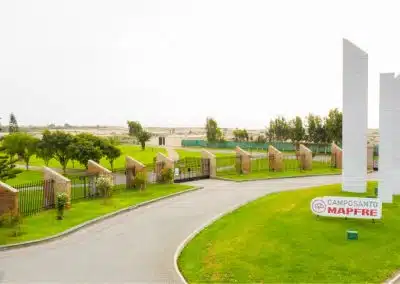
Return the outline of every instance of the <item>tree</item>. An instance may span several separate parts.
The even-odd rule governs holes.
[[[289,125],[287,121],[284,117],[280,116],[279,116],[275,119],[274,124],[274,132],[276,140],[281,141],[285,141],[289,139]]]
[[[236,141],[240,141],[240,142],[244,141],[248,141],[249,140],[249,136],[247,130],[245,129],[235,129],[233,132],[234,138],[235,136],[234,140]]]
[[[326,128],[327,134],[329,141],[327,142],[334,142],[338,144],[342,144],[342,112],[341,112],[336,108],[330,110],[326,119]]]
[[[265,133],[266,135],[266,140],[267,138],[268,142],[270,142],[274,141],[276,138],[276,136],[275,131],[276,133],[275,126],[275,122],[274,120],[270,120],[269,125],[269,126],[266,131]]]
[[[4,137],[3,146],[5,150],[8,154],[11,161],[17,155],[19,159],[22,159],[25,163],[27,171],[29,167],[30,158],[36,153],[36,149],[39,139],[36,138],[26,133],[22,133],[16,132],[18,133],[13,133],[8,135]]]
[[[206,122],[206,127],[205,125],[206,130],[207,140],[209,142],[217,142],[222,140],[223,138],[223,134],[216,121],[216,120],[210,117],[207,117]]]
[[[88,167],[88,161],[91,160],[95,161],[95,162],[99,163],[100,159],[102,158],[103,154],[102,150],[98,147],[95,146],[93,142],[84,138],[79,137],[75,137],[75,138],[71,144],[67,147],[67,151],[69,152],[70,156],[70,158],[75,160],[77,161],[87,169]]]
[[[147,141],[149,141],[152,135],[151,133],[143,130],[142,131],[138,133],[136,137],[139,142],[141,145],[142,150],[145,150],[145,145]]]
[[[112,137],[108,137],[107,140],[107,141],[110,145],[117,146],[121,144],[120,139],[116,136],[110,136]]]
[[[48,136],[44,136],[41,140],[46,140],[46,143],[50,143],[53,145],[54,149],[54,158],[59,162],[62,167],[64,173],[66,172],[66,168],[69,161],[73,155],[70,145],[72,145],[74,141],[74,137],[70,134],[63,131],[54,131],[56,132],[51,132]]]
[[[103,151],[103,153],[108,161],[109,161],[112,172],[114,169],[114,161],[122,155],[121,150],[117,147],[111,144],[108,144]]]
[[[14,133],[19,131],[19,129],[17,121],[15,116],[12,112],[10,115],[9,128],[9,133]]]
[[[37,145],[36,152],[36,156],[44,160],[46,166],[50,165],[49,164],[49,162],[54,156],[54,146],[51,142],[50,144],[51,139],[46,138],[51,134],[49,130],[45,130],[42,135],[42,140],[39,141]]]
[[[289,122],[289,135],[291,140],[295,145],[297,149],[298,147],[300,142],[304,140],[305,135],[305,131],[301,117],[297,116]]]
[[[129,135],[135,137],[136,137],[140,134],[139,133],[143,131],[142,125],[137,121],[129,121],[127,122],[129,130]]]
[[[317,134],[316,116],[311,113],[306,117],[307,121],[307,135],[306,137],[307,141],[311,142],[318,143]]]
[[[14,178],[20,173],[23,172],[19,169],[16,169],[15,166],[15,160],[10,160],[8,156],[3,154],[4,155],[0,155],[0,181],[5,181]]]

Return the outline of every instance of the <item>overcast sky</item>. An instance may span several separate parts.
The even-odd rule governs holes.
[[[14,112],[20,124],[58,124],[125,125],[126,120],[138,120],[147,126],[203,126],[206,116],[214,116],[222,127],[262,128],[268,124],[269,119],[278,115],[292,116],[297,115],[305,116],[310,112],[323,115],[331,108],[342,107],[342,38],[347,38],[369,53],[369,127],[378,127],[378,106],[379,72],[400,72],[399,14],[400,1],[338,1],[302,1],[201,0],[197,1],[105,0],[32,1],[4,0],[0,2],[0,114],[3,124],[7,124],[9,112]]]

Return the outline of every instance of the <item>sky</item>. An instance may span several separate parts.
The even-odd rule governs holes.
[[[291,117],[296,115],[305,116],[309,113],[324,115],[332,108],[342,108],[342,39],[347,38],[369,54],[369,128],[377,128],[379,124],[379,72],[400,72],[400,42],[398,32],[400,1],[282,0],[273,1],[239,0],[158,0],[58,0],[15,0],[0,2],[0,114],[2,125],[7,124],[10,112],[14,112],[20,125],[70,124],[75,125],[126,125],[126,120],[136,120],[147,126],[203,126],[207,116],[215,117],[221,127],[264,128],[277,115]]]

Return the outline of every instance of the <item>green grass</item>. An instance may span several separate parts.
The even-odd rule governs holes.
[[[13,230],[9,228],[0,227],[0,244],[9,244],[38,239],[54,235],[84,222],[117,210],[124,208],[146,201],[190,189],[191,187],[186,185],[166,184],[164,185],[149,185],[145,191],[141,192],[134,190],[124,190],[112,197],[112,199],[105,204],[103,199],[82,200],[77,202],[72,202],[72,207],[68,210],[66,210],[64,220],[56,220],[56,213],[55,209],[43,211],[35,215],[23,218],[22,227],[22,235],[15,237],[11,237]]]
[[[399,242],[400,228],[400,196],[394,197],[395,204],[385,204],[383,208],[383,220],[373,224],[370,220],[332,218],[322,217],[318,219],[310,212],[310,201],[316,196],[360,196],[360,195],[341,192],[341,185],[332,185],[267,195],[247,205],[220,219],[197,235],[183,251],[179,259],[179,266],[189,283],[202,282],[231,282],[295,283],[340,283],[381,282],[387,279],[400,268]],[[358,230],[359,234],[359,241],[346,241],[346,233],[348,229]],[[376,183],[370,183],[367,195],[371,194]]]
[[[148,146],[143,152],[140,147],[141,146],[135,145],[121,145],[117,147],[121,149],[122,154],[118,159],[114,161],[114,168],[121,168],[125,167],[125,156],[129,156],[146,164],[148,163],[152,163],[154,158],[158,152],[166,153],[165,148],[153,147]],[[43,166],[45,165],[43,160],[35,156],[31,158],[30,166]],[[85,169],[85,167],[77,162],[73,163],[70,161],[67,166],[67,168],[72,169]],[[59,162],[52,158],[49,163],[49,167],[54,168],[61,168]],[[108,168],[111,168],[109,163],[104,157],[100,162],[100,164]]]
[[[30,183],[30,182],[42,180],[43,178],[43,173],[40,171],[28,170],[27,172],[26,170],[16,176],[15,178],[7,180],[6,183],[10,185],[14,185]]]
[[[176,149],[176,151],[179,155],[179,157],[180,159],[188,157],[195,157],[200,158],[201,156],[201,149],[200,149],[197,151],[195,151]],[[225,157],[234,155],[234,152],[230,153],[212,153],[217,157]]]

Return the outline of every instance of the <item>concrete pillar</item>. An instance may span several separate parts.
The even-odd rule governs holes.
[[[373,169],[373,163],[374,151],[374,147],[372,145],[368,145],[367,148],[367,167],[368,171],[372,171]]]
[[[212,153],[204,149],[202,149],[201,154],[202,158],[207,159],[209,159],[210,163],[209,161],[210,178],[214,178],[217,176],[216,173],[217,166],[216,163],[216,156]]]
[[[304,145],[302,144],[301,143],[299,148],[300,156],[300,163],[301,169],[306,170],[312,170],[312,162],[313,158],[312,155],[312,151]]]
[[[342,169],[342,149],[334,143],[332,143],[331,148],[331,158],[334,163],[335,168],[340,169]]]
[[[284,166],[283,153],[281,152],[273,146],[271,145],[269,145],[268,150],[268,154],[269,164],[271,169],[278,172],[283,170],[284,168]]]
[[[156,156],[156,161],[159,162],[163,162],[164,164],[164,168],[169,168],[174,169],[174,160],[166,156],[162,153],[158,152]]]
[[[392,123],[392,153],[391,151],[392,157],[392,169],[391,173],[393,185],[393,194],[398,195],[400,194],[400,187],[399,189],[400,181],[400,152],[398,149],[400,145],[400,129],[399,125],[400,119],[400,75],[395,78],[394,82],[393,93],[393,100]]]
[[[250,173],[251,171],[251,154],[244,150],[238,146],[236,146],[235,152],[236,150],[236,155],[240,156],[241,160],[241,168],[243,173],[246,174]]]
[[[92,160],[89,160],[88,162],[88,166],[87,173],[91,174],[102,175],[107,175],[112,177],[112,172],[106,168],[101,165],[97,163]]]
[[[12,187],[11,186],[0,181],[0,216],[6,213],[17,214],[19,213],[18,202],[18,190]]]
[[[368,54],[344,38],[343,43],[343,175],[342,191],[363,193],[361,192],[366,192],[367,178],[367,156],[365,152],[367,147],[367,135],[368,103]]]
[[[126,176],[126,184],[127,188],[131,188],[135,187],[135,179],[138,177],[143,178],[144,186],[143,184],[144,189],[146,187],[147,179],[147,170],[145,165],[129,156],[126,156],[125,160]]]
[[[167,149],[168,157],[173,160],[175,161],[179,160],[179,155],[175,150],[175,149],[168,147]]]
[[[44,185],[45,197],[43,201],[45,206],[47,202],[55,204],[57,195],[62,192],[66,193],[68,197],[67,208],[69,208],[71,204],[71,180],[70,180],[59,173],[47,167],[43,167],[43,171],[45,183]],[[51,195],[46,194],[46,190],[50,190],[52,187],[54,190],[54,195],[50,196]],[[46,199],[50,199],[51,200],[46,200]]]

